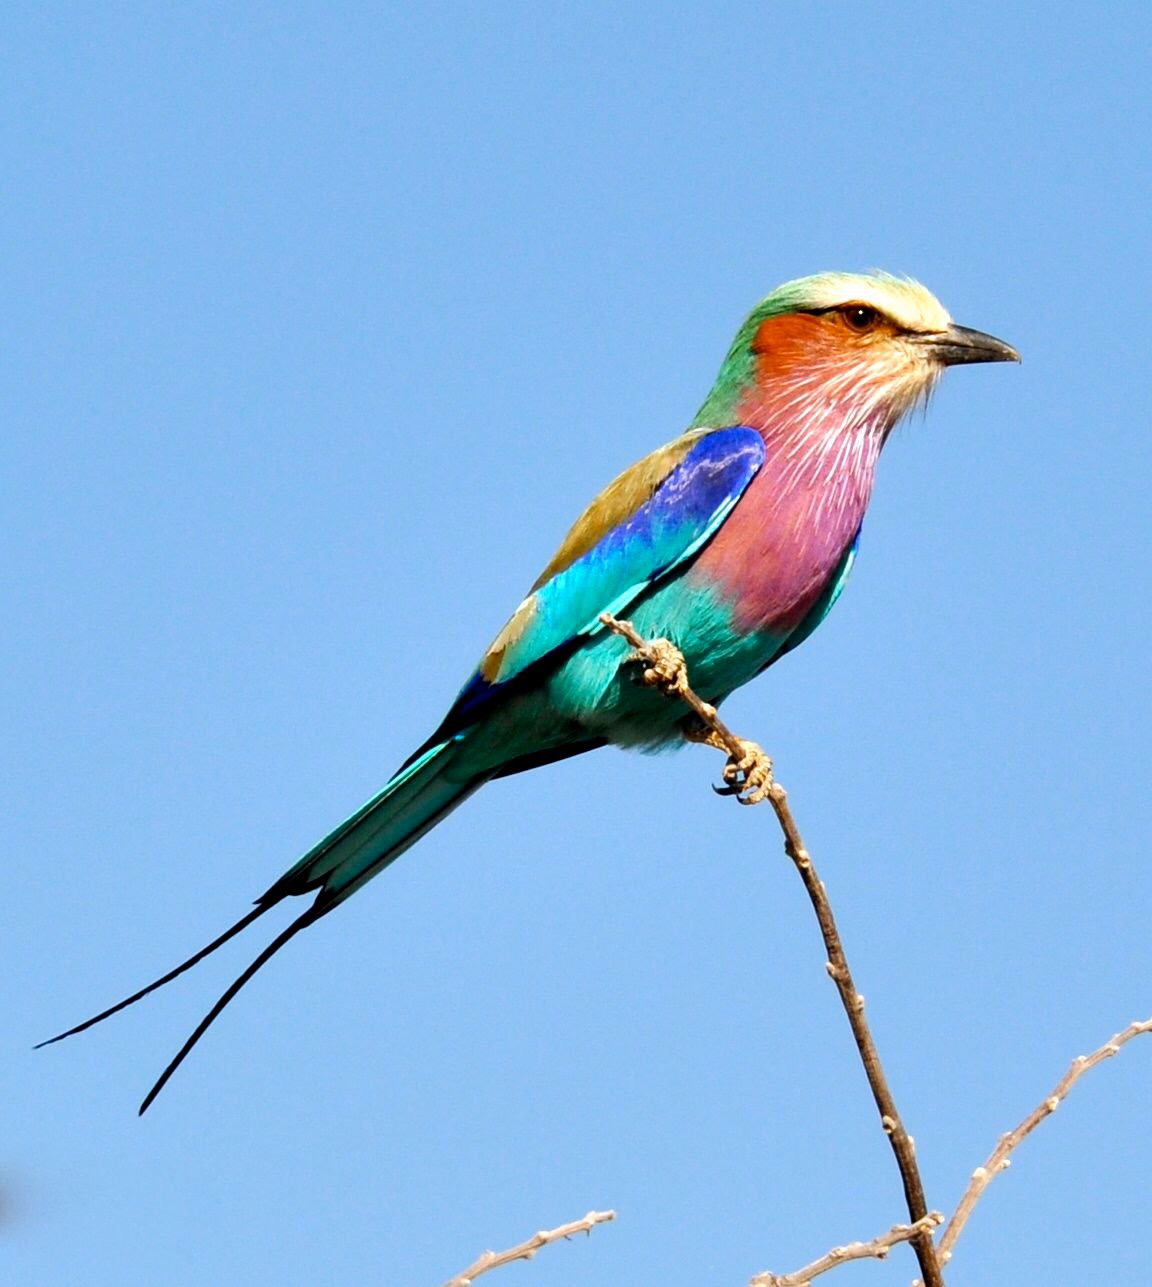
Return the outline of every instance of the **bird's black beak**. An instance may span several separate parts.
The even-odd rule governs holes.
[[[986,333],[953,324],[943,331],[915,336],[932,359],[946,366],[964,364],[1012,361],[1017,363],[1021,360],[1018,352],[1008,344]]]

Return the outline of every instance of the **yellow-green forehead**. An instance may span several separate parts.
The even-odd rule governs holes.
[[[822,273],[787,283],[777,289],[769,299],[779,299],[790,312],[808,309],[826,309],[853,302],[872,305],[903,328],[913,331],[938,331],[946,329],[951,321],[950,316],[933,294],[916,281],[883,273],[856,274],[842,273]]]

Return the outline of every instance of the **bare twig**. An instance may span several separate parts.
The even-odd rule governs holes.
[[[749,1287],[804,1287],[817,1277],[848,1261],[868,1258],[885,1259],[894,1245],[910,1241],[922,1233],[930,1234],[945,1220],[941,1212],[932,1211],[913,1225],[895,1225],[890,1231],[867,1242],[858,1242],[834,1248],[812,1263],[790,1273],[777,1275],[767,1271],[756,1275],[750,1280]]]
[[[1139,1035],[1152,1033],[1152,1018],[1132,1023],[1091,1054],[1077,1057],[1049,1095],[1011,1131],[1001,1136],[995,1148],[985,1163],[976,1169],[955,1211],[940,1238],[938,1254],[941,1264],[951,1259],[952,1251],[976,1204],[995,1177],[1009,1168],[1011,1153],[1044,1119],[1054,1113],[1074,1085],[1086,1072],[1118,1053],[1121,1047]]]
[[[882,1127],[888,1137],[898,1165],[910,1218],[917,1229],[911,1240],[926,1287],[945,1287],[930,1229],[920,1226],[928,1211],[912,1141],[900,1119],[873,1037],[864,1017],[864,999],[855,986],[823,882],[818,877],[789,806],[786,791],[769,777],[766,786],[757,781],[752,801],[766,798],[772,806],[784,835],[786,853],[797,868],[814,909],[827,952],[827,970],[839,992],[880,1117]],[[716,710],[691,690],[683,658],[667,640],[646,641],[630,624],[605,613],[599,618],[604,625],[627,640],[635,649],[634,659],[645,665],[644,682],[684,701],[713,736],[708,741],[729,751],[729,769],[748,763],[751,744],[737,737],[720,719]],[[760,769],[770,764],[760,751]],[[731,772],[725,772],[726,781],[735,786]]]
[[[470,1287],[475,1279],[491,1270],[518,1260],[531,1260],[542,1247],[562,1239],[566,1240],[579,1233],[589,1234],[596,1225],[612,1221],[616,1218],[616,1213],[612,1210],[601,1212],[591,1211],[582,1219],[570,1222],[551,1230],[538,1232],[523,1242],[502,1252],[486,1251],[468,1268],[448,1281],[443,1287]]]

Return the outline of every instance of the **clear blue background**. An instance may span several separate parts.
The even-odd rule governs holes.
[[[900,432],[886,451],[853,585],[817,637],[729,704],[733,726],[770,747],[835,904],[933,1204],[948,1209],[995,1140],[1045,1094],[1070,1060],[1152,1008],[1148,842],[1149,149],[1147,5],[1099,5],[1074,17],[1046,5],[765,5],[46,4],[8,7],[3,23],[3,606],[4,1016],[1,1264],[13,1284],[439,1284],[485,1249],[611,1205],[619,1222],[490,1279],[526,1287],[739,1284],[900,1220],[903,1205],[804,897],[767,810],[742,810],[711,795],[720,757],[700,749],[657,759],[604,752],[488,788],[366,892],[295,943],[241,996],[141,1123],[137,1101],[208,1003],[268,936],[261,930],[99,1031],[33,1055],[31,1044],[142,984],[225,927],[296,856],[368,795],[427,732],[579,509],[616,471],[688,423],[744,311],[778,281],[818,269],[880,266],[924,280],[961,321],[1013,341],[1026,363],[951,372],[927,416]],[[978,1208],[948,1284],[1148,1282],[1152,1050],[1144,1041],[1093,1074]],[[915,1271],[905,1250],[886,1264],[838,1270],[836,1282],[907,1283]]]

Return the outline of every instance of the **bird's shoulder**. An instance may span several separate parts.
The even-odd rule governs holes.
[[[536,592],[595,548],[610,533],[625,523],[647,505],[672,474],[691,457],[697,466],[715,460],[718,448],[730,459],[736,440],[747,456],[754,456],[753,472],[763,459],[763,444],[758,434],[742,426],[705,428],[690,430],[635,462],[609,483],[584,510],[569,530],[553,557],[533,584],[530,593]]]

